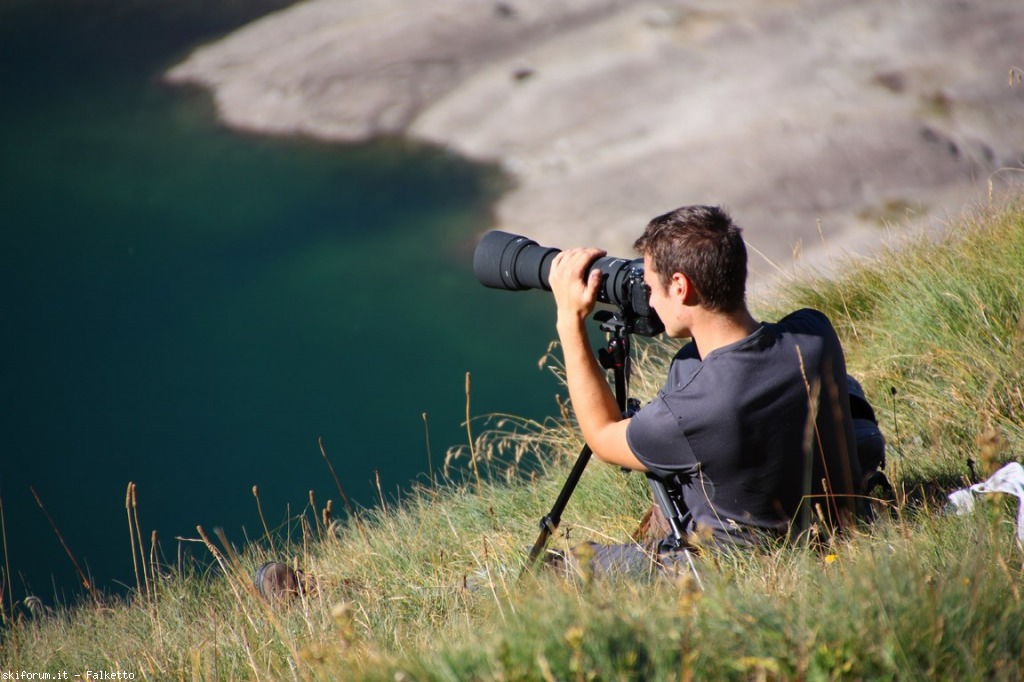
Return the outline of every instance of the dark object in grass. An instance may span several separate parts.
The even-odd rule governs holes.
[[[255,587],[262,597],[272,603],[279,601],[289,601],[297,596],[307,594],[309,589],[309,582],[301,570],[297,571],[282,562],[266,562],[257,569],[254,580]]]

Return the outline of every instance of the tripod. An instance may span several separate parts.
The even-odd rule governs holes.
[[[608,345],[598,352],[599,363],[604,369],[613,371],[616,401],[622,414],[629,417],[639,409],[639,401],[627,398],[627,384],[630,361],[630,335],[634,321],[627,310],[620,308],[617,312],[599,311],[593,318],[601,323],[600,329],[608,334]],[[590,446],[585,443],[552,508],[540,521],[540,532],[531,550],[521,575],[531,570],[560,524],[562,514],[592,455]],[[647,478],[655,499],[671,528],[671,536],[661,543],[661,549],[684,551],[690,567],[701,584],[689,552],[685,548],[685,507],[677,490],[670,491],[664,481],[648,473]]]

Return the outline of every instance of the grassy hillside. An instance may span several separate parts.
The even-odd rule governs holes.
[[[298,521],[290,545],[280,533],[239,554],[215,537],[199,535],[217,561],[212,572],[140,563],[138,588],[127,601],[90,595],[75,607],[31,617],[5,593],[0,663],[4,670],[39,672],[125,671],[140,679],[618,680],[623,679],[1021,679],[1024,638],[1023,553],[1015,538],[1016,499],[986,497],[972,516],[944,512],[944,494],[1020,456],[1024,427],[1024,208],[1020,200],[961,219],[941,238],[922,238],[845,268],[842,279],[790,281],[774,300],[754,302],[754,314],[767,319],[796,306],[811,305],[829,313],[846,345],[851,371],[863,381],[890,442],[888,472],[898,496],[877,524],[831,541],[824,552],[794,547],[736,557],[710,556],[697,561],[700,585],[691,573],[673,581],[569,581],[543,574],[517,579],[538,520],[552,505],[580,446],[569,412],[547,425],[499,418],[469,447],[450,455],[451,478],[413,490],[399,504],[389,503],[337,522],[312,504]],[[570,501],[555,546],[586,540],[627,541],[649,503],[645,479],[594,462]],[[250,587],[255,569],[268,558],[288,561],[316,582],[307,595],[270,605]],[[664,371],[667,345],[646,341],[640,349],[633,395],[650,396]]]

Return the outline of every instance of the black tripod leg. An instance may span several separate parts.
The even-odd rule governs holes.
[[[524,567],[521,575],[532,569],[537,559],[544,550],[548,540],[560,524],[561,516],[591,457],[592,452],[589,446],[584,445],[558,497],[548,514],[540,520],[540,532],[530,552],[527,563]]]
[[[660,479],[648,474],[647,478],[655,500],[669,524],[673,538],[674,550],[683,554],[699,588],[704,589],[703,583],[694,561],[693,556],[686,544],[685,533],[686,522],[685,518],[688,514],[680,509],[681,501],[677,501],[669,491],[667,485]]]
[[[609,333],[608,345],[599,355],[599,361],[602,367],[613,371],[614,375],[616,399],[620,409],[625,410],[627,386],[627,366],[629,359],[629,340],[625,325],[617,315],[603,321],[602,328]],[[551,536],[560,524],[561,516],[591,457],[592,451],[588,445],[584,445],[575,464],[550,512],[540,520],[540,532],[520,576],[531,570]]]
[[[670,495],[665,484],[654,476],[648,474],[647,478],[655,501],[669,525],[676,547],[682,546],[685,542],[685,521],[677,505]]]

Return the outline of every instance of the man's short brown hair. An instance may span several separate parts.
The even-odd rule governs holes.
[[[722,312],[733,312],[744,305],[747,273],[747,254],[741,230],[721,207],[696,205],[680,208],[652,219],[641,236],[633,245],[642,256],[649,257],[654,268],[658,272],[663,288],[668,286],[674,273],[678,272],[687,276],[699,294],[701,303],[706,309]]]

